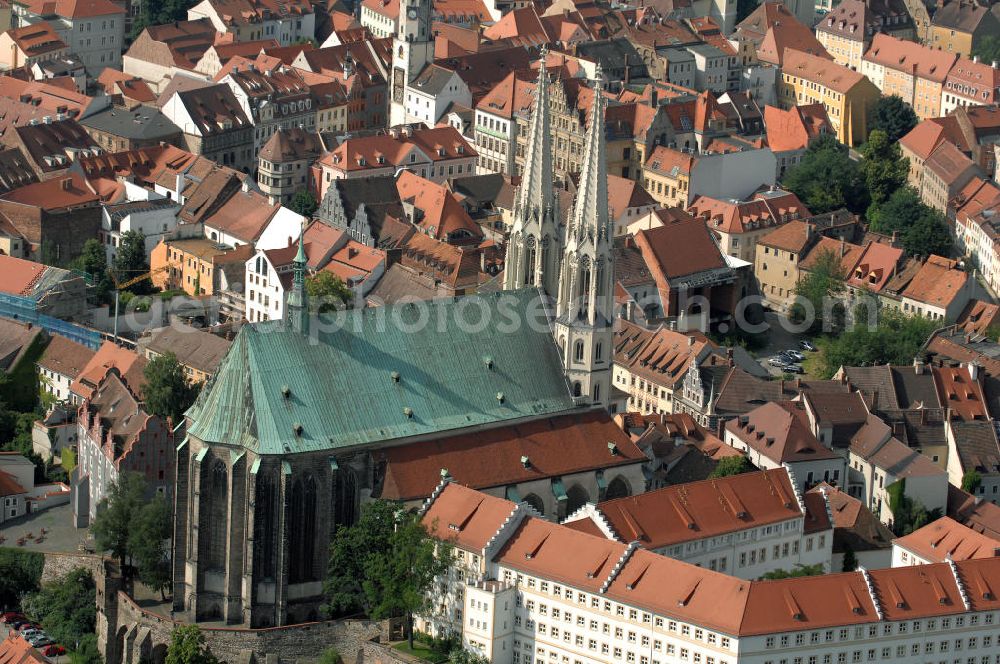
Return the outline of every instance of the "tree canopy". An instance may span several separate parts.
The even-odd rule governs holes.
[[[819,214],[845,207],[856,214],[862,214],[867,210],[869,200],[864,176],[857,162],[850,159],[847,148],[830,135],[824,135],[813,142],[807,150],[799,164],[788,171],[782,184],[784,188],[796,194],[812,213]]]
[[[328,572],[324,585],[328,613],[341,615],[353,609],[362,609],[374,620],[405,615],[409,645],[413,645],[413,615],[426,608],[429,600],[428,592],[436,577],[446,572],[453,556],[451,546],[431,538],[417,515],[400,510],[393,504],[383,501],[373,501],[363,507],[361,517],[355,525],[338,527],[332,541]]]
[[[792,570],[778,569],[773,570],[762,575],[760,579],[770,580],[824,575],[825,571],[822,563],[818,563],[813,565],[796,564]]]
[[[307,218],[311,218],[318,206],[315,198],[309,190],[302,189],[295,193],[288,207],[295,212]]]
[[[885,234],[898,233],[903,248],[909,256],[924,257],[934,254],[949,256],[953,248],[953,242],[944,217],[940,212],[924,204],[915,190],[907,185],[896,189],[883,204],[871,211],[869,218],[872,229]]]
[[[22,593],[30,593],[38,590],[44,563],[44,556],[40,553],[4,548],[0,548],[0,605],[7,611],[18,607]]]
[[[741,474],[755,470],[753,466],[746,457],[741,455],[722,458],[709,476],[711,478],[717,478]]]
[[[114,286],[108,273],[107,253],[104,246],[96,239],[91,238],[85,242],[80,255],[71,264],[72,268],[88,274],[92,280],[96,300],[103,302],[107,301],[108,293]]]
[[[152,500],[140,509],[138,517],[130,530],[128,543],[139,580],[150,589],[160,592],[161,598],[165,598],[165,591],[171,587],[172,575],[168,558],[169,544],[172,533],[172,506],[163,495],[155,495]]]
[[[341,278],[325,270],[306,278],[305,285],[307,293],[310,299],[310,307],[319,313],[324,313],[334,310],[339,306],[348,304],[354,295]]]
[[[894,143],[915,127],[918,122],[918,118],[910,105],[897,95],[881,96],[873,108],[870,129],[884,132],[887,136],[889,141]]]
[[[961,489],[971,494],[974,494],[982,484],[982,477],[980,473],[974,469],[971,469],[962,476]]]
[[[870,132],[868,139],[862,147],[863,160],[861,167],[870,201],[869,211],[887,201],[891,194],[903,187],[907,180],[909,161],[902,157],[898,142],[890,139],[885,131],[877,129]]]
[[[168,647],[164,664],[219,664],[219,660],[213,655],[206,644],[204,635],[196,624],[189,624],[175,627],[171,636],[171,643]]]
[[[145,497],[147,485],[142,475],[132,472],[124,472],[119,474],[117,481],[111,483],[107,497],[103,499],[97,511],[97,515],[91,526],[91,531],[100,550],[110,551],[118,561],[123,575],[127,575],[126,561],[131,551],[129,538],[133,525],[138,519],[141,511],[146,502]]]
[[[936,325],[934,321],[918,316],[908,316],[896,310],[879,310],[877,325],[870,326],[865,322],[854,325],[837,336],[820,340],[819,374],[824,378],[830,378],[842,366],[902,365],[911,363]]]
[[[45,584],[40,591],[28,595],[25,599],[23,608],[26,613],[40,621],[45,631],[56,641],[72,649],[84,636],[94,633],[96,625],[96,587],[94,579],[90,571],[79,566],[52,582]]]
[[[113,269],[116,280],[120,283],[124,283],[149,271],[150,267],[146,256],[145,245],[145,237],[141,232],[131,230],[122,233],[114,258]],[[130,286],[128,290],[138,295],[146,294],[152,291],[151,282],[147,279],[143,279]]]
[[[978,39],[971,51],[971,56],[978,56],[980,61],[986,63],[992,63],[1000,60],[1000,35],[985,35]]]
[[[812,305],[814,318],[813,326],[816,327],[823,320],[827,298],[835,298],[845,290],[844,284],[847,274],[840,257],[834,250],[823,250],[818,254],[815,262],[809,270],[804,272],[796,287],[796,295],[805,299]],[[804,306],[797,301],[792,307],[791,316],[797,323],[804,320],[807,314]]]
[[[171,351],[149,361],[144,370],[146,384],[143,389],[145,410],[150,413],[165,419],[169,417],[175,425],[179,422],[185,411],[194,403],[200,388],[190,382],[183,367]]]

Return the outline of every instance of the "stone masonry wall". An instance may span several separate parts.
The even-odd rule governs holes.
[[[78,567],[89,569],[96,580],[103,572],[102,556],[91,554],[77,554],[44,552],[45,561],[41,580],[43,584],[54,580],[64,575]]]

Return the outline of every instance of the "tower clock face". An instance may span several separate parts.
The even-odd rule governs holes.
[[[410,8],[407,13],[408,17],[412,20],[415,20],[417,17],[417,10],[414,8]]]

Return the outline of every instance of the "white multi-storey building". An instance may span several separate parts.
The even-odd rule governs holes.
[[[104,68],[121,69],[124,42],[126,9],[110,0],[91,0],[87,2],[47,2],[43,0],[20,0],[12,3],[16,22],[20,26],[31,25],[45,21],[51,25],[69,48],[69,52],[79,57],[89,76],[96,78]]]
[[[636,541],[645,549],[699,566],[752,580],[774,570],[790,571],[799,566],[821,565],[827,571],[831,569],[833,532],[827,504],[822,494],[807,494],[809,503],[795,490],[786,469],[782,468],[670,486],[635,496],[586,505],[565,520],[563,525],[586,532],[599,532],[608,538],[625,543]]]
[[[436,590],[433,607],[416,626],[435,634],[460,634],[466,648],[495,662],[516,664],[625,662],[639,664],[841,664],[867,662],[994,664],[1000,661],[997,620],[1000,615],[1000,600],[993,589],[1000,585],[1000,558],[767,581],[743,580],[644,550],[637,541],[628,545],[532,517],[530,507],[491,497],[451,483],[439,486],[426,505],[423,520],[435,536],[453,542],[457,560]]]

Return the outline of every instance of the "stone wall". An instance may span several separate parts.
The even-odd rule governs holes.
[[[316,661],[328,647],[336,648],[346,664],[377,662],[381,664],[403,664],[405,660],[394,655],[392,650],[375,642],[387,636],[387,624],[363,620],[342,620],[307,623],[282,627],[258,629],[215,627],[202,624],[201,629],[209,648],[221,661],[236,664],[297,664]],[[107,664],[163,664],[173,628],[185,623],[142,608],[120,588],[120,580],[113,576],[102,576],[98,580],[98,621],[97,632],[99,646]]]
[[[52,581],[68,573],[79,566],[90,570],[96,581],[103,572],[102,556],[91,554],[54,553],[44,552],[45,561],[41,581],[45,583]]]

